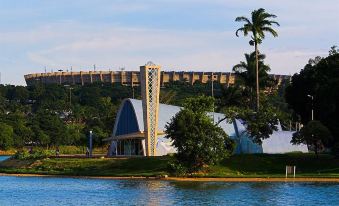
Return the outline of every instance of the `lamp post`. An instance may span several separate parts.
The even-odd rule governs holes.
[[[313,109],[314,105],[314,96],[312,95],[307,95],[307,97],[311,98],[311,118],[312,122],[314,119],[314,107]]]
[[[63,70],[61,69],[57,70],[60,72],[59,78],[60,76],[59,80],[60,86],[61,84],[61,77]]]
[[[70,86],[72,85],[64,85],[64,86],[69,88],[69,99],[70,109],[72,105],[72,92],[70,92],[74,89]]]
[[[213,98],[213,124],[215,120],[215,114],[214,116],[215,110],[214,106],[215,108],[214,100],[214,75],[212,71],[211,76],[211,94]]]
[[[92,155],[92,151],[93,147],[92,149],[93,134],[92,130],[90,130],[89,133],[89,156],[91,159]]]

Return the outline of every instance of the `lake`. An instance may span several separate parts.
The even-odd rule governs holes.
[[[9,156],[0,156],[0,161],[6,160],[7,159],[11,157]]]
[[[309,206],[339,205],[339,183],[333,183],[254,183],[199,182],[182,182],[150,180],[114,180],[48,177],[26,177],[0,176],[0,206],[23,205],[60,205],[62,206],[75,205],[152,205],[234,205],[239,206],[258,205],[278,205]],[[0,156],[0,161],[7,159],[10,156]]]
[[[298,205],[307,206],[314,205],[318,206],[331,205],[339,205],[339,184],[333,183],[236,183],[214,182],[179,182],[147,180],[113,180],[45,177],[24,177],[0,176],[0,206],[14,205],[18,206],[23,205],[98,205],[200,205],[235,205],[239,206],[258,205]]]

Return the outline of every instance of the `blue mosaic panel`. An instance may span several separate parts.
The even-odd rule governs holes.
[[[130,101],[126,101],[121,112],[119,121],[117,127],[115,135],[116,136],[127,134],[134,133],[139,131],[138,123],[134,112],[132,104],[131,105]]]

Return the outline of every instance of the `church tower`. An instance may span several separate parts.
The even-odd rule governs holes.
[[[146,156],[156,156],[156,150],[158,127],[158,119],[159,105],[160,83],[160,72],[161,66],[155,64],[149,61],[146,65],[140,67],[140,79],[142,100],[143,114],[144,123],[145,141]]]

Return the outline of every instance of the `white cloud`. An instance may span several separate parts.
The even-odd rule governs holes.
[[[25,23],[25,17],[37,16],[48,17],[52,19],[43,19],[30,27],[26,26],[12,29],[2,26],[0,30],[0,43],[2,47],[2,68],[8,68],[6,77],[9,83],[23,83],[22,78],[23,74],[28,73],[41,72],[43,67],[52,68],[59,68],[90,69],[94,63],[100,68],[113,69],[124,66],[128,69],[135,69],[149,60],[162,64],[164,69],[222,71],[230,71],[233,65],[244,59],[243,54],[254,49],[248,46],[248,38],[236,38],[233,31],[241,25],[233,21],[235,17],[241,15],[249,15],[250,11],[256,8],[263,7],[269,12],[277,14],[281,27],[277,28],[280,36],[275,39],[268,37],[260,48],[262,52],[267,54],[267,61],[271,66],[272,72],[286,74],[298,72],[307,63],[308,59],[318,55],[325,56],[330,45],[336,44],[339,28],[334,26],[338,18],[339,0],[316,1],[312,0],[289,1],[253,0],[246,1],[228,0],[174,0],[116,1],[102,0],[101,4],[91,1],[71,1],[62,0],[54,3],[47,3],[39,7],[20,8],[6,11],[6,16],[19,16]],[[69,1],[68,9],[77,8],[77,13],[69,15],[64,13],[64,3]],[[165,19],[153,19],[152,13],[163,13],[168,14],[161,17]],[[176,15],[186,11],[184,19],[176,19]],[[178,29],[175,23],[181,24],[181,20],[185,22],[189,28],[185,29],[185,23]],[[208,17],[208,21],[204,21],[203,17]],[[190,22],[196,26],[189,27]],[[93,9],[93,14],[87,13]],[[113,13],[119,15],[109,16]],[[138,19],[139,11],[141,20]],[[173,20],[168,23],[168,18]],[[216,27],[212,25],[218,23]],[[10,61],[6,59],[16,59]],[[52,13],[49,17],[48,12]]]
[[[59,33],[60,39],[64,36],[72,36],[67,41],[33,51],[28,52],[28,57],[33,64],[38,65],[42,68],[44,64],[49,68],[63,67],[62,68],[73,66],[74,69],[86,68],[90,69],[92,64],[96,64],[102,68],[106,68],[115,69],[121,66],[134,70],[147,61],[152,60],[164,66],[165,69],[188,70],[230,71],[233,65],[243,60],[243,53],[253,50],[247,45],[247,39],[234,37],[234,32],[207,32],[179,31],[133,28],[103,28],[99,31],[93,31],[89,28],[73,25],[71,25],[73,29],[71,32],[64,28],[60,29],[57,25],[52,31],[48,30],[47,33],[53,32],[53,30],[60,30],[64,32]],[[287,74],[296,72],[306,63],[309,58],[319,55],[323,55],[324,51],[311,50],[305,49],[277,48],[273,47],[269,44],[264,44],[262,51],[267,54],[267,62],[272,66],[272,72]],[[44,29],[36,32],[45,37]],[[51,41],[57,36],[52,36],[50,40]]]

